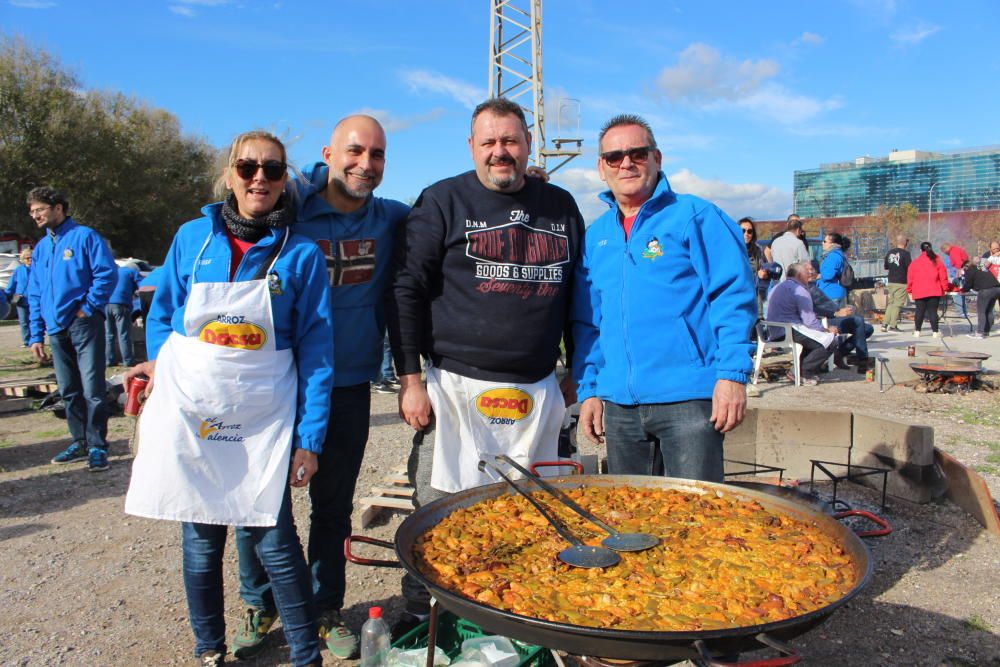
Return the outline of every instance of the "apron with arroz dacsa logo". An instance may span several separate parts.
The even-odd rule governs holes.
[[[477,469],[481,459],[493,464],[496,454],[506,454],[525,467],[536,461],[552,461],[558,459],[558,439],[565,412],[564,400],[554,373],[535,383],[506,384],[473,379],[429,366],[426,371],[427,389],[435,420],[435,437],[431,481],[431,487],[451,493],[494,482],[500,479]],[[515,471],[511,471],[513,477],[520,477]]]
[[[139,451],[135,460],[125,506],[126,513],[152,518],[225,525],[274,526],[287,483],[296,412],[296,367],[292,349],[276,350],[271,298],[267,278],[240,282],[197,283],[194,275],[208,239],[195,260],[184,318],[185,336],[172,331],[157,357],[153,390],[143,410],[139,432]],[[280,249],[267,269],[270,274]]]

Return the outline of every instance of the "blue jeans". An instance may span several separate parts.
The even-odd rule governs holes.
[[[26,297],[22,296],[21,300],[15,305],[17,312],[23,344],[26,346],[30,346],[30,312]]]
[[[843,334],[849,335],[839,346],[839,352],[845,355],[854,350],[859,358],[866,359],[869,355],[867,340],[874,332],[874,327],[866,322],[859,316],[850,316],[846,317],[836,317],[828,318],[829,325],[834,326]]]
[[[105,376],[106,367],[103,341],[104,325],[104,312],[98,312],[88,317],[75,318],[67,328],[49,336],[57,382],[66,411],[67,424],[74,442],[92,448],[107,449],[107,433],[108,413],[104,403],[107,391]]]
[[[653,475],[662,474],[666,476],[716,482],[723,482],[723,434],[717,431],[709,420],[712,409],[712,400],[692,400],[675,403],[632,405],[621,405],[608,401],[604,401],[604,422],[609,474]]]
[[[308,571],[292,516],[290,495],[287,489],[274,527],[242,528],[249,542],[248,546],[263,563],[270,580],[293,665],[304,665],[321,660]],[[195,639],[195,657],[208,650],[226,651],[223,584],[223,558],[228,526],[183,522],[182,527],[183,572],[190,622]]]
[[[396,377],[393,365],[393,361],[388,336],[386,334],[383,344],[383,357],[382,364],[380,369],[378,381],[381,381]]]
[[[106,357],[108,365],[117,365],[119,360],[123,361],[124,365],[129,366],[135,365],[130,335],[131,317],[131,306],[123,304],[108,304],[106,311],[107,318],[105,327]],[[116,341],[122,355],[116,354]]]
[[[346,387],[335,387],[331,395],[331,413],[324,446],[318,462],[319,467],[309,486],[311,506],[308,558],[312,576],[312,588],[316,606],[321,612],[342,607],[346,588],[346,561],[343,551],[344,540],[350,535],[354,493],[368,437],[371,394],[368,382]],[[240,576],[240,595],[248,605],[260,609],[274,609],[273,588],[260,561],[249,545],[249,529],[238,528],[236,533]]]

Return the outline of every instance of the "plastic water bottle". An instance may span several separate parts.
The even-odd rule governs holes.
[[[361,667],[386,667],[388,660],[388,654],[390,647],[390,631],[382,616],[382,609],[378,606],[369,608],[369,619],[362,625],[361,636]]]

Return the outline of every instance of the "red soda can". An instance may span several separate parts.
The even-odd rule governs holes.
[[[124,408],[124,414],[127,416],[138,416],[141,404],[141,396],[147,386],[149,381],[147,377],[143,376],[136,376],[131,379],[128,388],[127,396]]]

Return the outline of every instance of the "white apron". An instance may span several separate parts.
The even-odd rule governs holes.
[[[499,383],[472,379],[429,366],[426,373],[428,392],[435,418],[435,442],[431,480],[432,488],[451,493],[498,481],[497,477],[477,470],[481,458],[493,464],[496,454],[506,454],[527,468],[531,462],[557,460],[558,438],[565,414],[564,400],[554,373],[538,382],[530,384]],[[519,477],[515,471],[511,471],[513,477]]]
[[[267,279],[240,282],[196,283],[194,274],[211,234],[195,260],[184,318],[185,336],[172,332],[157,356],[154,390],[144,407],[139,432],[139,445],[124,509],[127,513],[152,518],[212,524],[250,526],[275,526],[287,482],[296,411],[297,381],[293,350],[276,350],[274,325]]]
[[[829,332],[816,330],[800,324],[793,324],[792,328],[804,336],[819,343],[825,348],[829,348],[836,338],[835,334]]]

